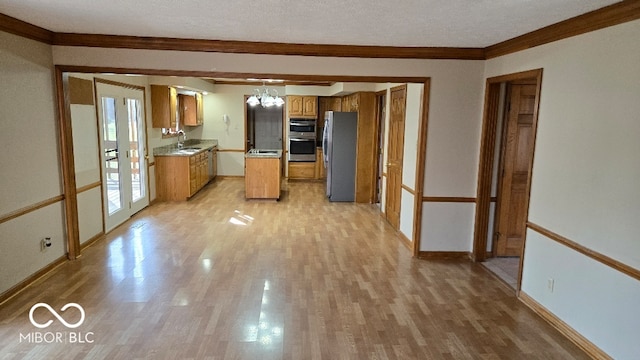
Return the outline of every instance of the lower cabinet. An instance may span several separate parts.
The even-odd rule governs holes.
[[[324,163],[323,152],[322,148],[317,148],[316,156],[315,169],[315,178],[318,179],[322,179],[326,178],[326,170],[324,166]]]
[[[315,168],[316,162],[288,162],[288,179],[315,179]]]
[[[207,152],[203,152],[190,156],[159,156],[155,158],[156,168],[156,191],[158,200],[166,201],[179,200],[185,200],[189,198],[199,191],[209,180],[208,161]]]
[[[255,158],[247,157],[245,160],[245,197],[248,199],[280,199],[281,170],[281,158]]]

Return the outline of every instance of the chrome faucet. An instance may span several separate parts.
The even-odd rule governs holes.
[[[184,141],[185,143],[187,138],[186,136],[186,132],[185,134],[184,130],[181,129],[177,131],[178,137],[178,142],[177,144],[178,148],[183,148],[184,144]],[[184,136],[183,137],[183,141],[181,143],[180,139],[180,135]]]

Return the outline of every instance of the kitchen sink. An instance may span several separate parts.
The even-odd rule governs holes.
[[[178,150],[196,151],[201,150],[201,148],[197,147],[184,147]]]
[[[250,149],[249,152],[249,154],[258,155],[277,155],[279,151],[275,150],[268,150],[254,149]]]
[[[177,153],[186,154],[194,154],[200,151],[202,149],[192,148],[185,148],[177,150]]]

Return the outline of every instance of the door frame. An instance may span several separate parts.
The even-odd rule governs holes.
[[[386,89],[375,93],[375,116],[376,120],[375,129],[375,139],[376,143],[375,162],[376,176],[372,179],[373,185],[373,204],[382,204],[382,195],[384,171],[384,155],[385,157],[384,147],[386,126],[387,106],[388,92]],[[384,112],[384,117],[382,116]]]
[[[535,150],[543,68],[526,71],[499,76],[486,79],[480,153],[477,184],[476,207],[472,259],[477,262],[482,262],[488,257],[487,246],[491,202],[496,200],[491,198],[491,193],[494,163],[496,159],[495,144],[497,135],[497,126],[499,119],[500,88],[502,83],[506,83],[530,79],[536,79],[536,96],[534,110],[532,130],[533,134],[532,145],[533,152],[529,165],[529,176],[526,187],[525,209],[524,220],[526,225],[528,217],[531,186],[531,180],[533,176],[533,166],[535,154]],[[525,231],[524,242],[520,256],[520,264],[516,291],[519,291],[522,274],[522,266],[526,244],[526,233]]]
[[[419,135],[417,150],[418,158],[415,177],[416,181],[415,190],[413,232],[413,256],[417,257],[421,239],[421,231],[422,197],[424,185],[424,179],[429,107],[430,82],[431,78],[424,76],[404,76],[338,75],[253,73],[204,71],[164,70],[148,68],[97,66],[83,66],[58,64],[54,66],[55,78],[57,112],[58,116],[58,137],[61,145],[59,149],[63,182],[65,217],[65,228],[67,232],[67,256],[71,261],[81,255],[81,247],[79,241],[79,224],[77,202],[77,191],[75,183],[75,174],[70,111],[68,93],[68,81],[69,73],[99,74],[103,73],[118,74],[131,74],[188,77],[219,77],[235,79],[258,78],[274,78],[293,81],[319,81],[386,83],[396,84],[401,83],[415,83],[424,85],[422,98],[421,119],[418,131]],[[146,107],[145,122],[149,118]],[[285,148],[283,155],[287,156]],[[147,164],[148,169],[153,165]]]

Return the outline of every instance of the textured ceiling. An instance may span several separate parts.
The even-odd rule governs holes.
[[[237,0],[122,0],[100,1],[74,0],[0,0],[0,12],[55,32],[125,35],[205,39],[321,44],[439,47],[486,47],[575,16],[618,2],[614,0],[398,0],[394,1],[362,0],[264,0],[257,1]]]

